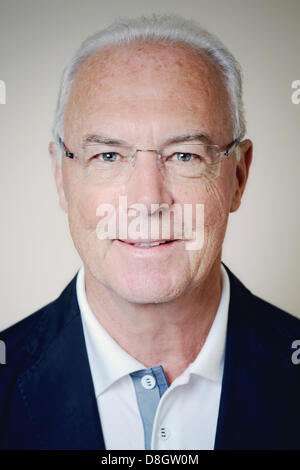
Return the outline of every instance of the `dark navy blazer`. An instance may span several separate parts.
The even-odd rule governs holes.
[[[0,365],[0,449],[105,449],[102,431],[85,344],[81,318],[77,301],[75,276],[57,300],[0,333],[0,339],[6,342],[6,365]],[[300,340],[300,320],[288,314],[255,296],[227,269],[230,280],[230,301],[222,388],[215,443],[215,449],[300,449],[300,365],[294,364],[291,358],[294,351],[291,347],[293,340]],[[206,406],[200,401],[198,407]]]

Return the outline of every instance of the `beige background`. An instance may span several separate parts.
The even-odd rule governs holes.
[[[105,1],[89,0],[0,0],[0,79],[7,83],[7,103],[0,106],[0,147],[1,169],[0,173],[1,255],[0,273],[1,301],[0,330],[14,323],[55,298],[75,273],[80,263],[69,234],[66,217],[59,208],[47,150],[60,75],[65,64],[83,39],[122,15],[135,16],[157,12],[175,12],[194,19],[221,38],[241,63],[244,72],[245,104],[249,136],[254,142],[254,159],[248,187],[240,210],[231,216],[224,251],[223,259],[248,287],[258,295],[300,317],[299,299],[300,215],[300,144],[299,140],[300,106],[291,103],[291,82],[300,78],[300,0],[150,0]]]

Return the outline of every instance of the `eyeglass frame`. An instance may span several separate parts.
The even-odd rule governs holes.
[[[217,157],[220,158],[220,162],[222,161],[221,159],[229,156],[240,142],[239,138],[237,138],[233,140],[233,141],[226,150],[216,153]],[[63,140],[59,136],[59,144],[63,151],[65,156],[71,159],[76,159],[79,157],[74,153],[70,152],[67,148]],[[160,166],[161,164],[160,158],[161,156],[158,150],[154,149],[135,149],[135,150],[131,158],[135,156],[137,152],[154,152],[156,153],[158,157],[159,162]],[[210,146],[219,147],[218,145],[214,144],[199,144],[201,145],[205,145]],[[216,178],[220,175],[218,174],[217,173]],[[131,165],[134,166],[136,165]]]

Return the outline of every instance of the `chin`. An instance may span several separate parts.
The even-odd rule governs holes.
[[[111,286],[112,290],[120,297],[129,302],[140,304],[157,304],[171,302],[180,296],[188,288],[181,278],[180,283],[171,282],[167,279],[155,279],[151,278],[145,279],[140,278],[135,280],[133,279],[127,278],[126,282],[116,285],[115,282]]]

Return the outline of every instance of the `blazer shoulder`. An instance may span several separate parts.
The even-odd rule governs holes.
[[[287,331],[291,329],[291,330],[295,331],[296,330],[300,331],[300,319],[286,311],[283,310],[271,303],[259,297],[252,293],[252,299],[253,303],[256,308],[256,312],[264,312],[266,319],[269,319],[282,326],[286,325]]]
[[[0,339],[5,343],[7,360],[11,365],[15,359],[24,354],[35,355],[40,347],[45,347],[57,333],[62,328],[78,313],[76,306],[76,275],[64,289],[58,298],[21,320],[0,332]]]
[[[300,319],[296,317],[254,294],[226,267],[230,279],[231,297],[233,315],[242,326],[243,330],[249,332],[253,340],[256,339],[259,343],[267,345],[272,350],[277,352],[286,356],[288,349],[289,351],[294,340],[300,340]]]

